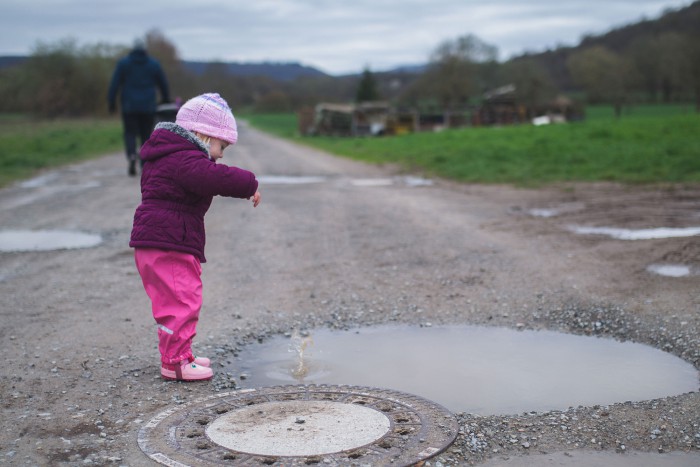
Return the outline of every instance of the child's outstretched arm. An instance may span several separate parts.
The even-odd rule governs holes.
[[[252,198],[253,203],[253,207],[257,207],[260,203],[261,199],[261,196],[259,191],[256,191]]]
[[[216,164],[199,154],[191,155],[182,156],[176,177],[179,184],[188,190],[203,196],[214,196],[218,195],[245,199],[249,199],[257,193],[258,183],[253,173],[243,169],[222,164]]]

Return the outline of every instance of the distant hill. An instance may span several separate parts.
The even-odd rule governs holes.
[[[669,9],[657,19],[644,20],[636,23],[614,29],[602,35],[584,37],[578,47],[587,47],[595,45],[601,45],[620,53],[636,39],[645,36],[653,36],[669,32],[696,34],[700,33],[700,1],[695,1],[690,6],[675,10]]]
[[[298,63],[274,63],[270,62],[252,63],[242,63],[231,62],[223,64],[227,67],[230,74],[240,76],[264,76],[279,81],[291,81],[299,77],[306,76],[328,76],[327,74],[315,68],[302,65]],[[211,62],[189,61],[182,61],[187,69],[196,74],[200,75],[204,73],[207,67],[211,65]]]
[[[686,7],[674,10],[669,10],[656,19],[649,19],[613,29],[606,33],[598,35],[591,35],[584,37],[578,45],[573,47],[563,47],[539,53],[530,53],[511,59],[516,61],[520,59],[533,59],[549,72],[558,88],[564,90],[571,90],[573,86],[567,67],[567,60],[572,54],[593,46],[603,46],[620,54],[637,39],[649,36],[656,36],[668,32],[675,32],[685,34],[698,34],[700,30],[700,0],[698,0]]]
[[[428,64],[418,64],[416,65],[407,65],[399,66],[387,71],[389,73],[399,73],[416,74],[420,74],[424,72],[428,68]]]
[[[19,65],[25,62],[29,57],[25,56],[0,56],[0,70],[5,68]]]
[[[238,63],[233,62],[224,64],[232,75],[247,76],[265,76],[277,81],[291,81],[301,76],[318,76],[316,77],[328,76],[327,74],[315,68],[302,65],[298,63],[273,63],[269,62],[253,63]],[[28,60],[29,56],[0,56],[0,70],[10,67],[20,65]],[[199,75],[203,74],[207,67],[212,64],[208,62],[190,61],[183,61],[183,65],[192,72]]]

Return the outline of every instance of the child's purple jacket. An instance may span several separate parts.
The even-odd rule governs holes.
[[[194,134],[173,123],[165,122],[157,125],[155,131],[142,147],[140,153],[144,162],[141,179],[142,202],[136,210],[129,246],[139,248],[154,248],[179,251],[195,255],[202,262],[207,262],[204,254],[205,240],[204,216],[211,204],[214,195],[218,195],[239,198],[249,198],[257,192],[258,183],[253,173],[239,168],[218,164],[209,158],[207,149]]]

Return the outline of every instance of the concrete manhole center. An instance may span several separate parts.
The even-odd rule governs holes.
[[[232,411],[213,421],[205,431],[210,440],[218,444],[237,451],[261,455],[295,456],[320,455],[361,447],[382,437],[389,431],[391,424],[389,418],[380,412],[366,407],[345,403],[322,401],[287,401],[283,402],[270,402]]]
[[[166,465],[336,465],[411,465],[433,456],[447,448],[456,438],[458,427],[455,417],[442,406],[417,396],[391,390],[338,385],[306,385],[302,386],[282,386],[234,391],[199,399],[162,412],[147,423],[139,432],[138,445],[151,459]]]

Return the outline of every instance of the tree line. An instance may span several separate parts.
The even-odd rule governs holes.
[[[341,102],[371,100],[387,100],[400,107],[429,111],[460,111],[478,105],[490,89],[510,85],[520,103],[530,108],[542,106],[562,93],[586,103],[610,104],[619,116],[624,105],[642,102],[693,102],[700,112],[700,26],[700,1],[687,8],[695,17],[694,27],[676,31],[648,26],[632,35],[628,30],[624,40],[614,33],[615,41],[607,42],[598,38],[585,38],[578,47],[565,47],[539,54],[528,54],[500,63],[497,48],[470,34],[439,43],[422,70],[373,73],[368,69],[358,76],[308,76],[285,82],[262,76],[251,77],[230,74],[225,63],[211,62],[201,74],[188,69],[180,58],[176,46],[157,30],[148,31],[145,39],[147,51],[160,62],[169,80],[172,95],[186,99],[201,92],[216,91],[226,98],[233,108],[265,112],[290,112],[322,102]],[[106,93],[116,61],[130,51],[127,47],[104,44],[80,46],[73,40],[67,39],[51,44],[40,43],[29,58],[22,64],[0,70],[0,112],[25,113],[47,118],[98,116],[108,115]],[[657,21],[666,20],[677,12],[670,12]]]
[[[472,34],[444,42],[436,48],[425,71],[398,96],[401,101],[415,106],[428,103],[434,107],[447,110],[460,108],[477,103],[491,90],[510,86],[517,101],[530,109],[543,108],[558,96],[567,95],[586,104],[610,104],[619,117],[624,106],[642,103],[694,103],[696,111],[700,112],[700,2],[695,2],[696,27],[686,31],[675,31],[647,29],[624,43],[616,42],[614,48],[603,41],[585,40],[578,47],[563,47],[551,52],[522,56],[500,63],[496,60],[498,50]]]

